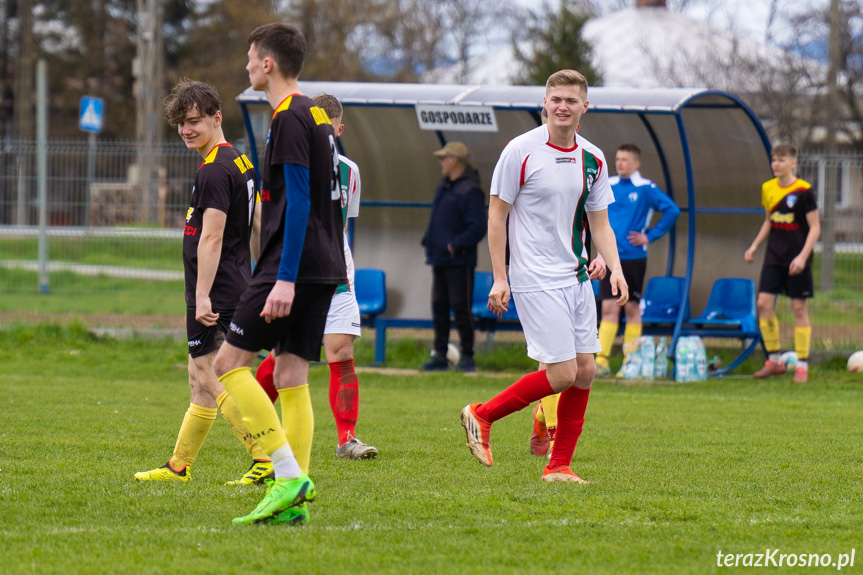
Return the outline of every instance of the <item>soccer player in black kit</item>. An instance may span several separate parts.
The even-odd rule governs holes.
[[[274,111],[261,172],[261,255],[247,290],[243,294],[223,345],[215,360],[215,371],[239,407],[249,431],[272,460],[275,476],[263,499],[251,513],[233,520],[234,524],[267,523],[306,524],[309,518],[306,502],[315,499],[315,485],[300,468],[274,406],[251,372],[251,366],[261,349],[274,349],[276,358],[274,380],[277,390],[301,389],[307,383],[309,362],[319,360],[327,312],[337,285],[347,281],[344,255],[337,153],[332,125],[325,112],[299,91],[297,80],[307,51],[303,35],[290,24],[274,23],[257,28],[250,34],[247,70],[252,88],[263,91]],[[284,424],[291,425],[296,410],[312,410],[306,387],[306,394],[280,393]]]
[[[255,484],[272,475],[272,463],[245,427],[235,402],[224,389],[213,371],[213,363],[216,353],[224,338],[238,301],[249,281],[251,273],[250,242],[257,189],[255,170],[247,157],[227,142],[222,131],[221,99],[216,89],[205,83],[186,79],[178,83],[164,102],[165,116],[171,125],[176,126],[187,147],[200,153],[204,160],[197,172],[184,227],[183,252],[187,312],[188,366],[191,400],[180,429],[172,457],[164,466],[135,474],[137,481],[190,481],[190,470],[213,424],[219,408],[232,430],[255,460],[243,477],[228,484]]]

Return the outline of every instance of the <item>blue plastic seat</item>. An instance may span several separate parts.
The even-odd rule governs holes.
[[[681,305],[684,305],[684,322],[689,318],[690,311],[688,295],[685,291],[685,278],[673,276],[657,276],[649,279],[646,283],[640,304],[643,324],[674,324],[677,320]]]
[[[475,276],[471,310],[471,314],[476,318],[482,320],[518,320],[518,316],[513,298],[510,299],[507,311],[503,313],[501,318],[499,318],[487,308],[488,300],[488,295],[494,283],[492,272],[482,271],[476,271]]]
[[[753,280],[745,278],[719,278],[713,285],[704,311],[696,317],[691,319],[689,323],[699,327],[732,328],[745,332],[758,332],[755,284]]]
[[[385,271],[378,269],[362,268],[355,270],[354,287],[357,300],[361,316],[368,317],[372,324],[375,317],[385,312],[387,307],[386,284]]]

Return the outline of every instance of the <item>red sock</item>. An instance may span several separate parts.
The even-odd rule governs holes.
[[[358,418],[359,402],[358,381],[354,367],[353,359],[330,363],[329,402],[334,416],[337,429],[339,446],[348,441],[348,435],[354,436],[356,423]]]
[[[549,384],[545,369],[524,376],[497,395],[479,406],[476,410],[476,415],[488,422],[492,423],[526,407],[532,403],[544,397],[555,393]]]
[[[571,387],[561,393],[558,405],[558,423],[550,461],[547,467],[552,468],[562,465],[570,466],[577,442],[582,431],[590,390]]]
[[[274,404],[278,398],[278,392],[274,385],[274,375],[273,377],[275,361],[271,353],[260,363],[256,373],[256,379]]]

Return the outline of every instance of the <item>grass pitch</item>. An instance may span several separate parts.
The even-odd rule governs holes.
[[[856,549],[855,573],[863,562],[863,427],[860,423],[863,380],[838,370],[813,368],[811,383],[799,387],[786,376],[759,382],[744,377],[684,385],[621,386],[597,381],[572,469],[596,485],[544,484],[539,478],[544,461],[529,455],[530,409],[496,423],[491,434],[496,466],[485,469],[468,453],[458,414],[465,403],[486,400],[515,377],[483,376],[361,373],[360,438],[380,449],[380,459],[367,463],[335,459],[335,432],[327,401],[327,369],[314,366],[310,378],[317,419],[312,471],[318,490],[309,527],[233,526],[230,518],[247,513],[263,495],[263,487],[239,488],[222,485],[246,470],[248,457],[220,419],[192,470],[193,480],[185,484],[136,484],[132,473],[163,464],[169,457],[188,401],[184,346],[179,342],[97,339],[75,323],[69,326],[16,327],[0,330],[3,401],[0,455],[0,572],[15,573],[705,573],[718,571],[717,553],[759,553],[778,548],[784,553],[843,554]]]

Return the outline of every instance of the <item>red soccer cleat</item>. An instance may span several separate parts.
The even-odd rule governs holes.
[[[546,455],[550,448],[550,443],[548,431],[544,421],[541,421],[538,416],[542,411],[541,403],[538,403],[533,410],[533,428],[530,440],[530,451],[532,455],[542,457]]]
[[[572,482],[582,484],[592,484],[593,482],[584,480],[572,472],[568,466],[561,465],[554,468],[545,467],[542,477],[545,482]]]
[[[781,375],[785,373],[785,368],[782,364],[767,360],[762,368],[753,374],[753,378],[766,378],[772,376]]]

